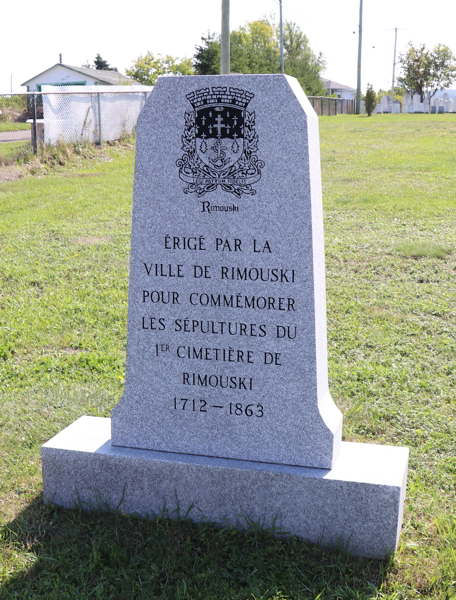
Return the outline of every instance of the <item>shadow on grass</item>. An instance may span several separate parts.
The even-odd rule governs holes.
[[[89,513],[44,505],[41,494],[1,531],[1,544],[7,560],[6,570],[13,573],[0,590],[0,599],[24,599],[45,598],[49,600],[100,598],[104,600],[155,599],[240,599],[282,600],[315,599],[365,600],[375,597],[390,568],[389,562],[350,557],[340,552],[327,550],[293,537],[276,537],[256,526],[246,531],[229,528],[221,528],[209,523],[196,524],[187,519],[142,519],[121,514]]]

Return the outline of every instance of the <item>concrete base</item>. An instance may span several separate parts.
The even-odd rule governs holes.
[[[342,442],[341,451],[332,470],[310,468],[117,447],[111,444],[111,419],[83,416],[42,446],[41,451],[44,486],[44,501],[70,508],[79,505],[86,509],[106,509],[151,516],[165,511],[169,514],[184,514],[192,507],[189,516],[195,521],[209,521],[222,524],[232,523],[243,526],[252,521],[325,545],[340,545],[352,554],[367,557],[382,558],[395,550],[399,538],[405,493],[408,459],[408,448]]]

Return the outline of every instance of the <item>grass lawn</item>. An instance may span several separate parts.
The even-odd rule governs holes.
[[[12,164],[16,161],[19,156],[31,154],[31,141],[17,141],[13,142],[0,142],[0,167],[4,163],[8,163]]]
[[[0,121],[0,132],[13,131],[26,130],[31,129],[31,125],[30,123],[10,122],[4,122]]]
[[[126,335],[128,267],[131,225],[132,150],[108,148],[109,160],[86,161],[43,176],[0,185],[0,599],[103,599],[363,600],[454,599],[456,591],[455,452],[455,405],[456,117],[452,115],[327,116],[320,119],[327,275],[329,372],[332,395],[344,414],[344,440],[406,446],[411,450],[402,535],[398,552],[390,561],[360,559],[317,547],[295,538],[276,538],[254,526],[246,532],[193,524],[184,518],[147,521],[121,515],[89,514],[42,505],[39,446],[81,415],[108,416],[122,394]]]
[[[0,167],[6,164],[14,164],[16,161],[30,155],[32,151],[31,140],[25,141],[8,141],[13,136],[9,136],[7,132],[13,132],[31,129],[31,124],[25,123],[13,123],[0,121],[0,134],[6,134],[0,137]],[[18,137],[24,137],[23,135]]]

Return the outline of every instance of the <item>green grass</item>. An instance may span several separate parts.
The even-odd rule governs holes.
[[[447,255],[451,253],[450,249],[424,241],[418,241],[416,242],[410,242],[398,244],[396,247],[397,251],[406,257],[418,258],[427,257],[444,259]]]
[[[344,414],[344,440],[409,446],[410,450],[408,485],[400,547],[392,561],[357,559],[292,538],[276,538],[254,526],[245,532],[193,524],[184,518],[147,521],[121,515],[90,514],[42,506],[39,446],[82,414],[108,416],[122,394],[126,333],[128,264],[131,224],[132,151],[121,148],[108,149],[110,159],[72,163],[44,176],[0,185],[0,516],[3,527],[0,539],[0,598],[86,599],[161,599],[364,600],[453,599],[456,561],[454,422],[455,357],[455,261],[456,119],[451,115],[387,115],[370,117],[345,116],[320,118],[327,274],[329,372],[332,395]]]
[[[18,141],[14,142],[4,142],[0,143],[0,167],[4,163],[9,164],[13,164],[20,160],[20,156],[30,155],[32,150],[30,141]]]
[[[2,95],[0,97],[0,109],[10,109],[18,111],[24,110],[27,106],[27,96],[22,94],[8,96]]]
[[[0,132],[12,131],[25,130],[31,129],[31,124],[29,123],[18,123],[14,122],[14,123],[0,121]]]

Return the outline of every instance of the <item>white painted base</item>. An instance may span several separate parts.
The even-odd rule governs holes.
[[[342,442],[340,453],[332,470],[328,470],[116,447],[111,444],[111,419],[83,416],[42,446],[41,451],[45,501],[69,508],[79,505],[86,509],[107,509],[152,516],[167,511],[169,515],[185,513],[192,506],[189,516],[195,521],[204,520],[222,524],[233,523],[243,526],[250,520],[269,528],[273,525],[283,531],[323,545],[342,545],[350,554],[381,559],[395,550],[400,535],[407,473],[408,448]]]

